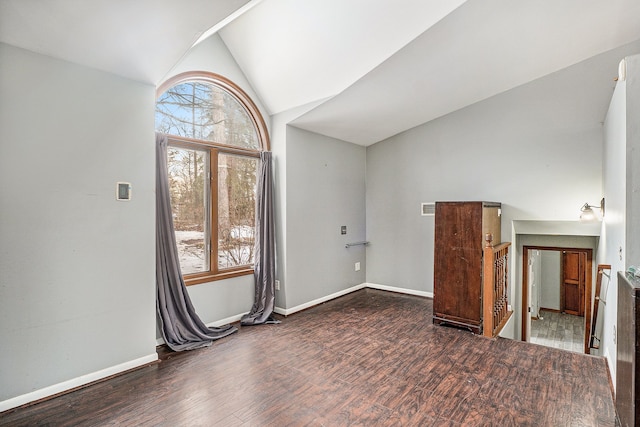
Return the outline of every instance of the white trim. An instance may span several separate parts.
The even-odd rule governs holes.
[[[616,364],[616,360],[611,358],[608,348],[604,348],[604,356],[606,363],[607,368],[609,372],[609,376],[611,379],[614,391],[618,390],[617,389],[616,379],[616,371],[617,367]]]
[[[209,327],[218,327],[230,324],[241,320],[242,316],[247,313],[243,313],[228,317],[224,319],[219,320],[207,323],[206,326]]]
[[[157,352],[149,355],[120,364],[91,373],[87,374],[24,394],[16,397],[5,400],[0,402],[0,412],[2,412],[48,397],[109,377],[153,362],[158,360]]]
[[[335,293],[300,305],[287,309],[277,308],[276,313],[286,316],[295,313],[322,303],[339,297],[358,290],[362,289],[366,287],[364,283]]]
[[[0,412],[64,392],[90,383],[158,360],[157,352],[143,357],[69,380],[0,402]],[[276,307],[273,312],[286,316],[365,288],[369,288],[405,294],[432,298],[434,293],[371,283],[363,283],[352,287],[303,304],[287,309]],[[240,321],[244,313],[205,324],[208,326],[220,326]],[[156,344],[161,345],[165,343],[163,337],[156,339]]]
[[[228,317],[227,318],[211,322],[205,324],[205,326],[210,327],[218,327],[230,324],[241,320],[242,316],[246,313],[243,313]],[[165,340],[161,337],[156,339],[156,345],[158,346],[166,344]]]
[[[274,313],[286,316],[345,295],[364,288],[369,288],[393,292],[410,295],[433,298],[433,292],[421,291],[384,285],[371,283],[363,283],[346,289],[288,309],[280,307],[274,307]],[[213,322],[205,324],[209,327],[212,326],[216,327],[240,321],[244,313]],[[157,338],[157,345],[161,345],[165,343],[163,338]]]
[[[287,309],[276,307],[274,310],[275,313],[286,316],[320,304],[358,290],[368,288],[405,294],[430,298],[433,298],[433,292],[421,291],[411,289],[395,287],[385,285],[370,283],[363,283],[344,290],[303,304]]]
[[[400,288],[396,287],[371,283],[363,283],[368,288],[369,288],[387,291],[405,294],[419,296],[424,297],[433,298],[433,292],[422,291],[404,288]]]

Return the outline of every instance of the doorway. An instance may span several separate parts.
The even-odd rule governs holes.
[[[589,331],[591,320],[592,274],[592,262],[593,250],[585,248],[574,248],[539,246],[523,246],[522,269],[522,333],[521,337],[523,341],[531,341],[531,327],[532,317],[539,319],[547,316],[546,322],[539,323],[542,327],[548,327],[548,322],[555,322],[551,328],[566,327],[569,331],[577,321],[581,325],[582,341],[582,352],[589,354]],[[555,254],[559,264],[557,302],[551,307],[544,310],[545,303],[539,296],[541,283],[540,274],[535,274],[532,265],[540,260],[542,254]]]

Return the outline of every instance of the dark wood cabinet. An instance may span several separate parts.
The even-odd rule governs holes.
[[[640,379],[638,362],[640,361],[640,279],[619,271],[618,276],[617,339],[616,387],[616,410],[621,426],[634,426],[640,424]]]
[[[437,324],[444,323],[467,328],[477,334],[482,334],[482,325],[483,249],[485,245],[485,236],[488,232],[493,235],[493,245],[501,243],[501,204],[492,202],[436,202],[435,213],[434,280],[433,322]]]

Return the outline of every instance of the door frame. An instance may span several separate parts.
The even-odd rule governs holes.
[[[556,251],[560,252],[565,251],[581,252],[586,254],[585,277],[584,312],[584,354],[589,354],[589,345],[591,318],[592,314],[591,305],[592,295],[593,255],[593,249],[589,248],[575,248],[547,246],[523,245],[522,262],[522,293],[521,310],[522,314],[521,319],[521,341],[526,341],[527,333],[527,317],[531,316],[529,309],[528,268],[529,250],[537,250]]]

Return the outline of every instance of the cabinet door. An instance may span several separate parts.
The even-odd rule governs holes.
[[[434,262],[434,314],[454,321],[479,325],[481,320],[481,309],[482,253],[481,249],[482,217],[482,204],[475,202],[464,203],[442,202],[436,204]]]

